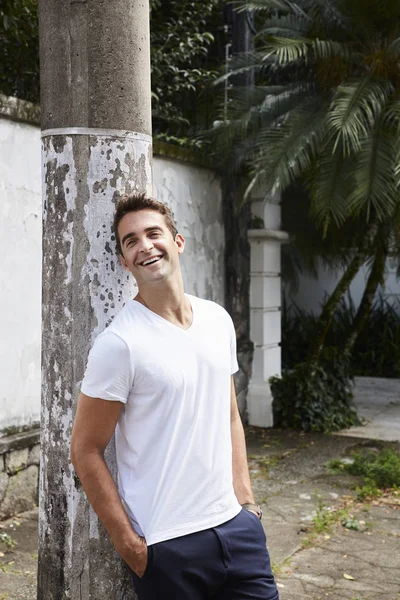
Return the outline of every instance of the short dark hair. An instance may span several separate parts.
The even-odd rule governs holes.
[[[146,193],[134,192],[123,196],[118,200],[113,222],[113,228],[116,239],[116,250],[118,254],[123,255],[120,238],[118,231],[118,226],[123,217],[131,212],[136,212],[142,210],[152,210],[158,212],[164,216],[166,224],[174,239],[178,232],[171,211],[168,206],[152,197],[146,195]]]

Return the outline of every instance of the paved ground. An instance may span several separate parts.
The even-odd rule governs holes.
[[[355,399],[359,416],[365,420],[365,425],[360,427],[354,427],[341,433],[341,435],[349,435],[355,437],[378,439],[389,441],[396,441],[400,440],[400,380],[395,379],[361,378],[356,378]]]
[[[400,448],[400,441],[394,444],[359,438],[360,434],[375,435],[386,418],[388,422],[379,431],[384,437],[386,427],[393,430],[389,437],[400,439],[400,427],[390,427],[394,423],[400,423],[400,404],[396,386],[382,381],[374,384],[375,398],[381,398],[375,411],[366,395],[362,396],[366,413],[369,409],[370,423],[363,429],[351,430],[344,435],[327,436],[286,431],[251,429],[247,431],[249,463],[257,500],[263,505],[265,527],[271,556],[282,600],[400,600],[400,492],[386,495],[375,502],[359,504],[354,501],[357,479],[344,473],[334,474],[326,467],[329,460],[350,457],[352,452],[367,448],[378,448],[386,444]],[[0,534],[7,534],[18,545],[9,549],[0,541],[0,600],[36,600],[37,528],[37,512],[33,511],[0,525]],[[331,530],[323,524],[333,521]],[[321,526],[321,533],[316,533],[317,525]]]

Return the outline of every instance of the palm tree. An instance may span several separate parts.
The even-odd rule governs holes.
[[[342,277],[322,312],[309,356],[311,363],[317,363],[328,330],[336,309],[362,264],[371,259],[373,266],[352,334],[352,340],[365,321],[373,296],[383,276],[386,258],[399,225],[400,143],[400,4],[394,0],[381,0],[367,6],[360,0],[250,0],[245,7],[252,12],[258,30],[254,51],[242,56],[235,62],[233,74],[254,70],[257,84],[250,90],[233,90],[228,119],[218,131],[219,149],[233,146],[229,163],[232,168],[249,173],[248,196],[255,185],[261,183],[267,195],[276,188],[283,190],[300,181],[306,186],[309,197],[309,215],[324,237],[354,226],[353,248],[346,247],[347,263]]]

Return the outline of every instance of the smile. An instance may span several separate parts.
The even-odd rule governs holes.
[[[164,255],[157,255],[159,256],[154,256],[148,259],[147,259],[141,263],[139,263],[141,267],[142,266],[146,266],[154,264],[164,257],[162,256]]]

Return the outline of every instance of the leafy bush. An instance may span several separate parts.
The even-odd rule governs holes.
[[[153,110],[153,128],[155,133],[165,132],[178,138],[184,137],[196,130],[202,128],[207,120],[207,107],[211,102],[215,93],[207,90],[206,83],[216,78],[223,55],[224,44],[222,0],[209,0],[203,3],[196,0],[151,0],[151,47]]]
[[[352,403],[352,382],[349,372],[347,359],[334,357],[328,358],[325,354],[325,359],[321,365],[312,368],[308,363],[301,363],[295,366],[293,370],[284,372],[282,378],[274,377],[270,379],[271,389],[273,400],[273,408],[274,422],[277,427],[301,429],[307,431],[333,432],[360,423]]]
[[[378,488],[384,489],[400,486],[400,453],[387,447],[379,452],[370,451],[366,453],[357,453],[353,455],[354,463],[346,465],[345,469],[350,473],[356,475],[361,475],[365,477],[366,483],[373,484]]]
[[[350,361],[350,371],[353,376],[393,377],[400,378],[400,300],[396,303],[390,302],[380,294],[375,301],[368,321],[358,338],[354,347]],[[315,331],[317,316],[312,313],[307,312],[294,305],[288,308],[285,302],[283,307],[282,318],[282,361],[284,368],[291,368],[305,360],[310,342]],[[327,346],[331,346],[340,349],[343,345],[350,330],[356,313],[356,309],[350,297],[343,300],[336,314],[326,341]]]
[[[0,9],[0,53],[1,57],[0,84],[1,93],[34,102],[39,102],[39,41],[38,18],[38,0],[4,0]]]

